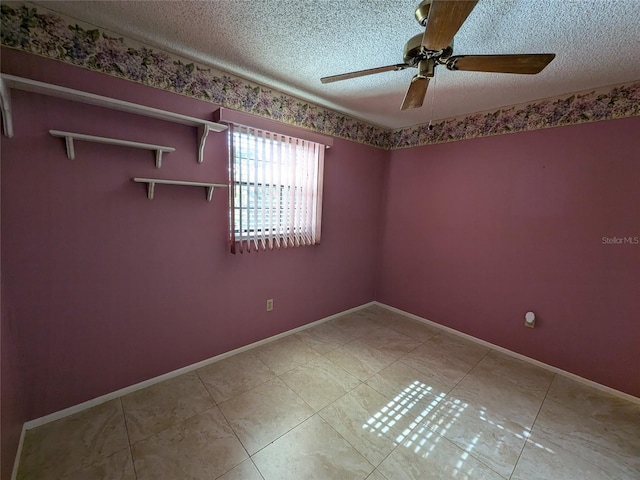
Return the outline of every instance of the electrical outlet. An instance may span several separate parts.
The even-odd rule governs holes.
[[[273,299],[268,299],[266,303],[266,310],[268,311],[272,311],[273,309]]]

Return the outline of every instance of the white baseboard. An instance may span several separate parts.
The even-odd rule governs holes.
[[[23,430],[29,430],[85,410],[98,405],[136,391],[209,365],[234,355],[296,333],[331,320],[343,315],[357,311],[375,304],[375,302],[370,302],[321,319],[313,322],[276,335],[244,346],[161,375],[144,381],[95,398],[70,407],[26,422]]]
[[[586,385],[636,404],[640,404],[640,398],[634,396],[606,386],[569,372],[507,349],[456,330],[391,306],[376,301],[372,303],[378,306],[400,314],[455,335],[521,360],[545,369],[552,372],[569,378],[575,381]]]

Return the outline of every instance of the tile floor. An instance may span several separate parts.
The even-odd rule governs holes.
[[[565,479],[640,479],[640,405],[633,404],[379,307],[369,307],[226,359],[27,432],[18,476],[19,480],[282,480],[325,479],[329,480],[480,479],[500,480]]]

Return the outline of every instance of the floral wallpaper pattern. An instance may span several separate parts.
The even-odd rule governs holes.
[[[192,62],[179,57],[99,30],[81,26],[57,14],[31,6],[2,4],[0,39],[2,45],[133,81],[301,127],[385,149],[395,149],[566,125],[640,115],[640,82],[596,91],[586,92],[563,98],[543,100],[517,106],[435,122],[433,131],[422,125],[391,131],[306,102],[285,94]]]
[[[434,123],[431,132],[426,124],[392,131],[386,148],[394,149],[446,142],[560,126],[640,115],[640,83],[636,83],[576,94],[564,98],[546,99],[527,104],[509,107],[486,113],[479,113]]]

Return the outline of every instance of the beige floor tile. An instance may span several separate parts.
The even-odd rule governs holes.
[[[286,434],[267,447],[256,454],[253,458],[258,468],[266,480],[334,479],[347,480],[360,480],[365,479],[374,467],[330,426],[316,414]]]
[[[590,417],[594,417],[609,422],[614,422],[618,428],[631,427],[640,427],[640,404],[634,403],[570,379],[561,375],[555,375],[548,393],[547,398],[572,410]],[[634,428],[634,432],[639,431]]]
[[[378,350],[359,340],[355,340],[337,349],[331,351],[325,354],[327,358],[340,366],[347,371],[361,380],[364,381],[396,361],[395,356]]]
[[[350,336],[326,321],[325,323],[298,332],[294,336],[308,345],[320,353],[325,353],[341,346],[352,340]]]
[[[173,378],[121,397],[130,441],[133,444],[151,436],[194,415],[212,407],[214,403],[206,389],[195,372],[190,373]]]
[[[366,383],[377,391],[391,400],[395,399],[408,397],[424,399],[431,397],[431,399],[441,401],[450,389],[449,387],[438,384],[432,375],[421,372],[400,361],[397,361],[368,379]]]
[[[371,463],[376,466],[392,451],[394,447],[406,437],[419,419],[423,411],[428,408],[427,404],[418,401],[391,401],[367,385],[362,384],[318,413],[324,419],[363,455]]]
[[[382,327],[360,338],[359,341],[367,344],[385,353],[388,353],[396,358],[400,358],[423,343],[422,341],[416,340],[387,327]]]
[[[249,390],[275,377],[274,373],[251,352],[247,351],[222,360],[197,370],[198,375],[213,398],[218,404]]]
[[[354,315],[362,317],[367,319],[381,326],[387,326],[392,323],[397,319],[401,317],[401,315],[394,312],[381,306],[374,305],[353,312]]]
[[[252,455],[315,413],[313,409],[308,405],[280,379],[276,378],[225,402],[220,404],[220,408],[247,450]]]
[[[311,360],[319,356],[319,353],[294,336],[291,335],[286,337],[270,342],[257,348],[252,351],[261,361],[275,373],[279,375]]]
[[[525,389],[546,394],[554,377],[554,373],[532,364],[494,350],[491,350],[474,368],[471,373],[478,376],[493,375],[497,375]]]
[[[497,417],[463,401],[451,398],[440,405],[429,414],[415,432],[423,436],[430,428],[472,455],[490,468],[504,477],[509,478],[515,466],[524,444],[529,431],[521,425],[505,418]]]
[[[460,480],[504,480],[501,476],[480,462],[468,453],[434,432],[428,431],[425,436],[420,436],[404,442],[393,451],[377,469],[388,479],[399,480],[451,479]]]
[[[426,356],[423,349],[427,350],[424,344],[412,352],[399,360],[399,361],[416,370],[432,378],[427,384],[435,384],[442,390],[449,391],[466,376],[468,372],[467,367],[454,361],[450,363],[432,359]]]
[[[431,374],[441,386],[452,388],[486,355],[489,349],[463,339],[447,334],[438,334],[400,359],[402,362],[424,373]]]
[[[280,378],[316,411],[320,410],[342,396],[362,382],[334,363],[324,357],[319,357],[309,362],[281,375]]]
[[[495,375],[483,369],[473,369],[447,396],[443,402],[423,421],[423,425],[437,432],[472,454],[495,471],[508,478],[512,472],[536,417],[544,400],[546,389],[543,383],[529,389],[505,376]]]
[[[328,323],[342,331],[346,335],[348,336],[350,341],[354,340],[370,333],[374,330],[382,326],[365,316],[354,313],[350,313],[342,316],[329,322]]]
[[[443,331],[438,328],[412,319],[405,317],[400,317],[390,324],[388,327],[421,342],[427,341]]]
[[[110,456],[65,477],[61,480],[136,480],[130,449],[128,448],[115,453]]]
[[[132,446],[133,457],[138,480],[178,479],[201,480],[213,480],[236,466],[249,456],[216,406],[208,410],[186,420]]]
[[[483,411],[494,417],[509,419],[529,429],[533,424],[545,398],[545,390],[525,388],[503,377],[484,373],[477,373],[474,369],[450,392],[448,398],[452,397],[473,406],[475,411]]]
[[[247,459],[222,476],[216,480],[263,480],[263,478],[251,459]]]
[[[554,379],[547,395],[547,399],[565,407],[578,415],[589,425],[606,426],[608,431],[614,432],[623,442],[625,438],[640,441],[640,405],[577,382],[561,375],[557,375]],[[629,445],[633,452],[640,462],[640,445],[638,441],[631,441]]]
[[[625,477],[615,476],[556,445],[547,442],[534,434],[528,439],[526,444],[510,480],[591,480],[623,480]],[[629,480],[633,477],[626,477]]]
[[[541,390],[529,390],[503,377],[482,372],[477,375],[474,370],[468,375],[449,393],[445,399],[423,422],[424,426],[437,432],[472,454],[495,471],[507,478],[511,475],[525,442],[544,399],[545,392]]]
[[[544,403],[533,427],[533,432],[547,443],[552,443],[585,460],[596,464],[604,470],[619,477],[640,478],[640,406],[616,398],[614,403],[622,402],[619,410],[601,407],[591,415],[584,412],[584,408],[570,408],[547,398]],[[594,396],[600,392],[593,392]]]
[[[57,480],[66,475],[93,464],[129,447],[121,401],[116,399],[64,418],[27,431],[21,457],[21,463],[17,478],[21,480]]]
[[[456,335],[447,333],[442,333],[435,336],[428,341],[436,351],[440,351],[444,358],[456,358],[457,360],[466,364],[470,367],[477,365],[482,358],[489,353],[490,349],[475,342],[468,340]]]

